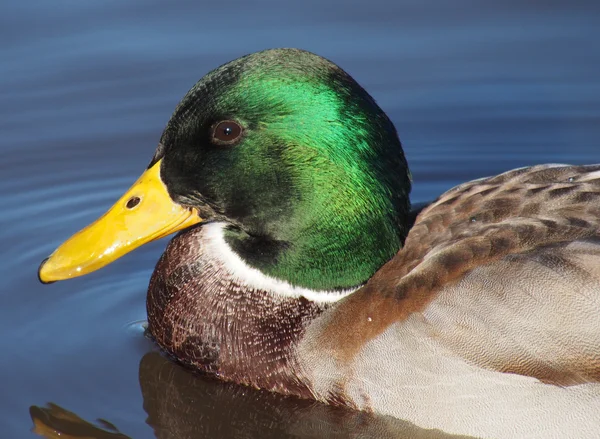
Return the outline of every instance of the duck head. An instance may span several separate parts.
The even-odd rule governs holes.
[[[361,284],[398,251],[407,232],[406,218],[409,210],[410,178],[400,142],[393,124],[370,96],[346,73],[334,64],[316,55],[296,49],[275,49],[252,54],[230,62],[207,74],[186,94],[173,113],[148,168],[129,190],[106,214],[62,244],[39,268],[39,279],[45,283],[80,276],[100,268],[142,244],[192,226],[216,222],[225,223],[224,240],[247,264],[269,276],[303,288],[332,290],[352,288]]]

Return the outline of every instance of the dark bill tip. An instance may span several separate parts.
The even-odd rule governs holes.
[[[37,276],[38,274],[38,280],[43,284],[50,284],[55,282],[53,281],[46,281],[42,280],[40,273],[41,273],[41,270],[44,265],[49,259],[49,257],[46,257],[41,263],[38,269]]]

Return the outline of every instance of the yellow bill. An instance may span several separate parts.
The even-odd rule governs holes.
[[[55,250],[40,266],[38,274],[41,282],[47,283],[79,276],[92,272],[110,263],[136,248],[144,244],[201,222],[201,218],[195,210],[179,205],[172,201],[165,186],[160,177],[160,160],[145,171],[129,190],[99,219],[74,235]]]

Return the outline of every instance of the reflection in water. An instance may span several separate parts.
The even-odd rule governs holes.
[[[74,413],[64,409],[56,404],[50,403],[45,407],[31,406],[30,413],[34,426],[32,432],[50,439],[70,439],[83,438],[106,439],[129,439],[129,437],[119,432],[117,428],[108,421],[100,419],[97,421],[101,426],[94,425],[82,419]]]
[[[157,439],[250,438],[258,437],[265,438],[396,438],[437,439],[458,437],[435,431],[420,429],[406,422],[389,417],[374,416],[369,414],[281,396],[248,388],[199,377],[155,352],[150,352],[143,356],[140,364],[139,377],[145,410],[148,415],[147,422],[153,429]],[[66,438],[127,439],[113,424],[101,420],[95,425],[56,405],[50,403],[47,408],[31,407],[30,412],[34,425],[34,432],[48,438]]]

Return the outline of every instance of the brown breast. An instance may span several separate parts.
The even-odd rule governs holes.
[[[217,376],[222,379],[288,394],[309,397],[309,392],[305,384],[300,381],[301,373],[297,370],[294,354],[294,347],[309,322],[324,308],[303,298],[279,297],[265,291],[251,290],[234,279],[219,261],[206,252],[206,246],[202,246],[203,234],[202,226],[175,236],[169,244],[157,265],[151,279],[147,296],[148,331],[162,349],[182,363],[196,370]]]

